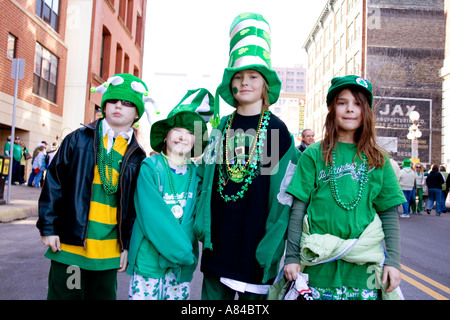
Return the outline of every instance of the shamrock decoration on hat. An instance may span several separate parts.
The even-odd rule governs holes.
[[[337,93],[344,89],[348,88],[348,89],[352,88],[357,89],[365,93],[367,97],[370,106],[372,107],[373,99],[372,88],[372,84],[367,80],[359,76],[355,75],[349,75],[342,77],[336,77],[331,80],[331,85],[328,91],[327,98],[327,104],[329,107]]]
[[[271,46],[270,27],[268,23],[262,15],[254,13],[242,13],[235,18],[230,29],[230,43],[229,62],[228,66],[224,71],[222,82],[217,89],[218,94],[222,97],[223,100],[232,106],[235,106],[234,96],[230,84],[235,73],[240,71],[252,69],[260,72],[265,79],[269,87],[269,104],[272,105],[278,100],[281,89],[281,82],[276,72],[271,69]],[[213,126],[217,126],[219,121],[219,100],[216,95],[216,102],[214,118],[212,120]]]
[[[135,76],[127,73],[113,75],[112,77],[108,78],[106,82],[96,88],[91,88],[90,92],[97,92],[103,94],[101,105],[101,111],[104,117],[104,106],[107,101],[117,99],[129,101],[135,105],[137,109],[139,117],[136,121],[140,119],[144,112],[146,111],[149,122],[151,123],[148,109],[145,108],[145,102],[151,102],[155,108],[156,113],[160,113],[153,99],[149,95],[146,84],[142,80]]]
[[[212,116],[214,112],[214,98],[208,90],[203,88],[196,89],[189,90],[186,94],[170,113],[166,119],[155,122],[151,128],[150,137],[150,141],[152,149],[157,152],[161,152],[164,147],[164,141],[170,130],[177,127],[186,129],[195,134],[195,142],[193,150],[196,156],[200,155],[203,151],[208,141],[202,137],[207,130],[206,123]]]

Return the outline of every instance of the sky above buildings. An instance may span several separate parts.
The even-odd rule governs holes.
[[[306,54],[302,48],[305,41],[325,5],[328,0],[222,0],[218,1],[206,0],[148,0],[147,6],[143,74],[143,80],[149,85],[151,94],[158,100],[163,100],[165,104],[171,104],[175,105],[188,89],[195,89],[186,86],[205,87],[214,94],[217,86],[220,82],[224,68],[228,65],[229,36],[228,32],[233,19],[239,14],[245,12],[253,12],[262,14],[271,25],[272,51],[272,67],[293,67],[298,64],[306,65]],[[161,82],[161,74],[187,74],[187,81],[170,81],[168,76]],[[172,97],[167,97],[168,87],[172,85]],[[166,96],[160,97],[164,91]],[[162,108],[167,109],[168,105]]]

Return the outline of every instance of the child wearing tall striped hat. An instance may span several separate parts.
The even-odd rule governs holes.
[[[202,299],[223,300],[233,299],[237,292],[240,299],[265,299],[269,287],[277,275],[279,262],[282,257],[292,198],[283,191],[283,186],[289,178],[289,172],[293,173],[299,152],[295,147],[294,141],[285,124],[269,111],[269,106],[277,101],[282,85],[275,71],[271,69],[270,46],[270,26],[264,17],[255,13],[243,13],[236,17],[230,28],[230,60],[216,93],[236,111],[220,120],[219,111],[219,100],[216,96],[215,113],[212,123],[217,128],[212,131],[209,145],[204,155],[200,172],[203,180],[201,194],[197,203],[195,229],[197,236],[203,243],[201,269],[204,275],[202,290]]]

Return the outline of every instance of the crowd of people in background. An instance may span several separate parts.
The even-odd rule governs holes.
[[[57,143],[53,142],[51,146],[45,141],[39,142],[31,154],[24,142],[22,142],[19,136],[14,137],[13,150],[13,158],[12,172],[8,175],[6,179],[11,178],[11,185],[27,185],[30,187],[40,188],[45,177],[44,172],[52,160],[57,150]],[[10,157],[11,147],[11,136],[8,136],[4,148],[4,156]],[[31,172],[26,180],[27,166],[31,166]]]
[[[433,164],[429,167],[425,168],[423,164],[419,162],[414,164],[410,159],[405,159],[399,169],[398,178],[407,202],[402,204],[403,212],[400,216],[402,218],[409,218],[410,214],[417,215],[421,215],[425,211],[429,216],[434,208],[437,216],[447,212],[446,205],[446,201],[450,186],[450,182],[445,166],[436,164]]]

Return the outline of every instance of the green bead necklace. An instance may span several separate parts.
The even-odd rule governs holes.
[[[161,153],[163,157],[166,171],[169,182],[170,189],[175,199],[176,193],[174,180],[172,175],[174,174],[171,168],[168,159],[169,159],[165,154]],[[183,216],[183,209],[181,205],[180,206],[180,201],[181,200],[177,199],[178,204],[172,207],[171,211],[177,219],[180,224],[181,224]],[[189,176],[187,185],[183,200],[187,201],[188,197],[188,193],[192,178],[193,172],[191,171],[193,171],[191,167],[188,163],[186,163],[187,169]]]
[[[250,185],[253,181],[260,173],[261,163],[263,152],[262,152],[267,136],[267,127],[269,123],[271,112],[268,110],[261,113],[258,126],[258,130],[255,139],[254,144],[250,150],[251,151],[248,159],[244,167],[239,170],[235,170],[229,166],[228,159],[228,147],[227,143],[229,139],[229,133],[235,113],[233,113],[223,130],[222,135],[222,143],[225,144],[225,165],[219,165],[218,170],[217,191],[225,202],[235,202],[239,199],[243,198]],[[228,183],[229,179],[236,183],[243,182],[241,189],[232,195],[228,195],[224,194],[224,186]],[[219,159],[223,159],[223,148],[220,148]]]
[[[117,179],[117,182],[114,186],[113,181],[113,171],[114,157],[114,153],[111,149],[111,152],[107,153],[107,149],[104,147],[103,140],[103,126],[100,122],[98,132],[98,137],[100,145],[98,149],[97,156],[97,164],[103,188],[105,192],[109,195],[113,194],[117,192],[119,179]],[[108,175],[106,175],[106,167],[108,167]]]
[[[328,175],[330,183],[331,192],[334,199],[340,207],[348,211],[353,210],[358,204],[362,198],[364,192],[365,186],[369,179],[368,174],[368,160],[365,154],[362,152],[362,157],[363,161],[360,167],[357,171],[359,174],[359,189],[356,198],[349,202],[343,202],[340,196],[337,184],[336,177],[336,169],[335,165],[336,161],[335,147],[332,151],[333,163],[328,163]]]

